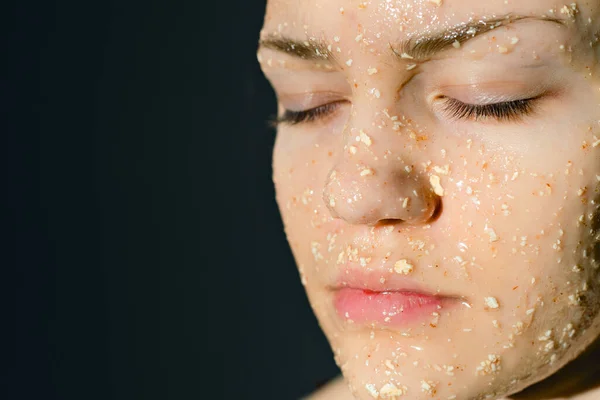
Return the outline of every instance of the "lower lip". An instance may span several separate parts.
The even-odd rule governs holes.
[[[429,319],[436,320],[436,312],[441,308],[444,298],[411,292],[377,292],[359,289],[345,288],[337,291],[334,295],[334,305],[339,316],[345,320],[364,325],[374,325],[388,327],[405,327],[415,322]]]

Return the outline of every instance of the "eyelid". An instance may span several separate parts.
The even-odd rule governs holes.
[[[431,94],[430,102],[440,98],[447,97],[456,99],[466,104],[473,104],[482,105],[516,101],[523,99],[538,97],[549,89],[547,85],[529,85],[523,82],[509,81],[496,81],[477,84],[444,85]]]
[[[308,124],[324,122],[330,117],[334,116],[343,102],[332,102],[306,110],[298,111],[286,110],[273,121],[274,125],[277,126],[283,124],[292,126],[306,123]]]
[[[346,100],[346,97],[334,92],[306,92],[308,93],[292,94],[288,94],[280,95],[278,99],[280,104],[284,109],[292,111],[302,111],[311,109],[330,103],[338,102]]]
[[[459,100],[449,97],[447,97],[441,102],[440,111],[444,117],[454,120],[465,120],[473,122],[515,123],[516,122],[522,122],[524,118],[531,116],[536,112],[537,101],[541,96],[534,98],[522,99],[511,101],[487,104],[470,104],[464,103]]]

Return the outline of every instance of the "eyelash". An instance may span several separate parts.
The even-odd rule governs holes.
[[[283,114],[274,121],[276,125],[280,124],[295,125],[303,123],[311,123],[329,116],[334,112],[335,112],[341,103],[339,102],[334,102],[332,103],[328,103],[311,109],[300,111],[285,110]]]
[[[465,119],[477,121],[483,118],[490,118],[499,122],[518,122],[525,116],[531,115],[533,111],[533,102],[536,98],[523,99],[483,105],[469,104],[464,103],[452,98],[445,98],[443,109],[451,118],[458,119]]]
[[[468,119],[477,121],[483,118],[491,118],[499,122],[515,122],[520,121],[522,117],[531,115],[533,111],[532,103],[535,98],[517,100],[484,105],[468,104],[464,103],[452,98],[445,98],[443,109],[451,118],[458,119]],[[296,125],[304,123],[312,123],[331,115],[339,107],[340,101],[319,106],[308,110],[298,111],[285,110],[282,116],[279,116],[274,122],[275,125],[283,124],[292,125]]]

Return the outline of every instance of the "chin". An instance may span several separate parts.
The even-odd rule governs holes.
[[[581,333],[571,331],[565,334],[573,337],[563,341],[555,334],[556,343],[545,339],[544,334],[534,330],[534,325],[530,325],[531,332],[526,330],[510,345],[491,353],[489,349],[494,347],[489,338],[476,338],[460,341],[461,335],[452,336],[453,326],[443,326],[440,320],[435,328],[418,324],[402,330],[376,329],[352,326],[339,331],[339,325],[323,314],[319,319],[333,350],[336,361],[354,397],[361,400],[378,399],[399,399],[424,400],[431,399],[448,400],[519,399],[532,399],[529,393],[549,393],[547,399],[559,398],[551,393],[561,393],[562,388],[573,381],[573,372],[577,377],[582,367],[568,363],[575,360],[581,361],[583,352],[594,351],[600,331],[596,318],[589,314],[588,325],[580,325]],[[532,341],[545,343],[541,354],[538,346],[532,347]],[[439,335],[431,331],[439,328]]]

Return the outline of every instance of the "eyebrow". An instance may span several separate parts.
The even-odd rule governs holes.
[[[286,53],[294,57],[305,60],[318,61],[333,61],[335,57],[324,42],[311,38],[305,41],[301,41],[286,37],[272,37],[274,38],[263,39],[259,41],[259,47],[272,49],[273,50]]]
[[[422,62],[447,49],[457,43],[462,44],[476,37],[502,26],[506,26],[514,23],[518,21],[529,20],[549,22],[564,26],[565,21],[561,19],[552,17],[522,16],[509,14],[504,16],[479,20],[460,24],[436,33],[413,36],[397,45],[390,44],[390,47],[394,54],[401,58],[411,58],[418,62]]]
[[[467,41],[501,26],[506,26],[518,21],[531,20],[555,23],[564,26],[565,20],[553,17],[524,16],[508,14],[504,16],[491,18],[482,18],[477,21],[463,23],[432,34],[416,35],[408,39],[395,44],[389,43],[390,50],[398,57],[404,59],[412,59],[416,62],[423,62],[452,46],[457,42],[461,45]],[[336,62],[335,57],[326,43],[313,38],[303,41],[281,36],[259,40],[259,48],[268,48],[276,51],[283,52],[300,59],[314,61]]]

